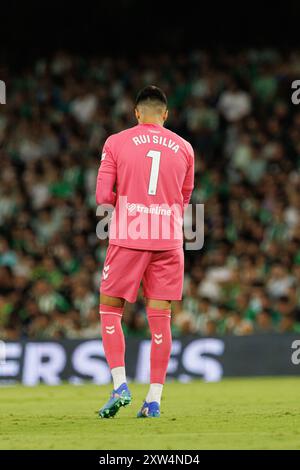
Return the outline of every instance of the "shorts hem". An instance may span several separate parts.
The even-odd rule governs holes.
[[[145,292],[143,293],[144,297],[144,298],[156,300],[160,300],[173,301],[182,300],[182,293],[179,297],[179,295],[172,296],[168,296],[164,294],[163,295],[159,295],[151,294]]]
[[[137,299],[137,295],[135,298],[127,296],[124,296],[124,294],[120,294],[120,293],[113,292],[106,290],[100,289],[100,294],[108,295],[108,296],[121,298],[129,302],[130,303],[135,303]]]

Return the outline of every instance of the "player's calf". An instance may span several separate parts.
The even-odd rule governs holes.
[[[112,305],[107,305],[102,303],[100,304],[101,326],[103,347],[104,349],[107,361],[111,370],[114,385],[114,389],[111,394],[110,398],[104,406],[100,410],[98,415],[102,418],[109,418],[115,416],[121,407],[126,406],[131,403],[131,395],[126,382],[125,364],[124,360],[125,352],[125,342],[121,324],[121,322],[123,311],[123,306],[119,307]],[[103,302],[103,295],[101,299]]]
[[[138,412],[137,417],[142,418],[160,417],[160,404],[162,392],[171,351],[171,347],[172,343],[170,321],[171,316],[171,312],[170,308],[158,308],[160,302],[164,306],[168,307],[170,302],[156,301],[155,308],[150,307],[148,302],[147,309],[147,315],[152,338],[151,344],[150,367],[150,387],[148,393],[140,411]]]

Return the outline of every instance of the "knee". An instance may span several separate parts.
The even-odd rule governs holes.
[[[146,303],[147,308],[151,309],[166,310],[170,310],[171,308],[171,301],[165,300],[148,299],[147,298]]]
[[[100,294],[100,304],[113,307],[122,308],[123,308],[125,303],[125,299],[120,298],[116,297],[112,297],[104,294]]]

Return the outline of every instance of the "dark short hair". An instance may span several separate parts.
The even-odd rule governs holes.
[[[166,106],[167,108],[167,99],[165,94],[159,87],[153,86],[147,86],[140,90],[136,98],[135,105],[136,106],[139,104],[147,102],[154,102],[152,103],[158,102]]]

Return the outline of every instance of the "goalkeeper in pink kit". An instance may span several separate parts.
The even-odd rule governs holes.
[[[150,388],[137,417],[159,417],[161,397],[171,350],[171,300],[181,300],[182,295],[184,264],[182,227],[184,207],[189,203],[194,181],[194,156],[192,146],[178,135],[163,127],[168,115],[166,95],[156,86],[148,86],[139,92],[135,106],[135,113],[138,125],[109,137],[105,143],[97,179],[96,198],[97,205],[113,205],[114,209],[109,234],[109,244],[102,274],[100,293],[100,308],[102,339],[106,358],[112,374],[114,389],[108,402],[100,409],[99,414],[103,419],[114,416],[121,407],[131,403],[131,395],[126,381],[125,362],[125,342],[121,324],[125,301],[135,302],[141,282],[146,304],[147,316],[151,333]]]

